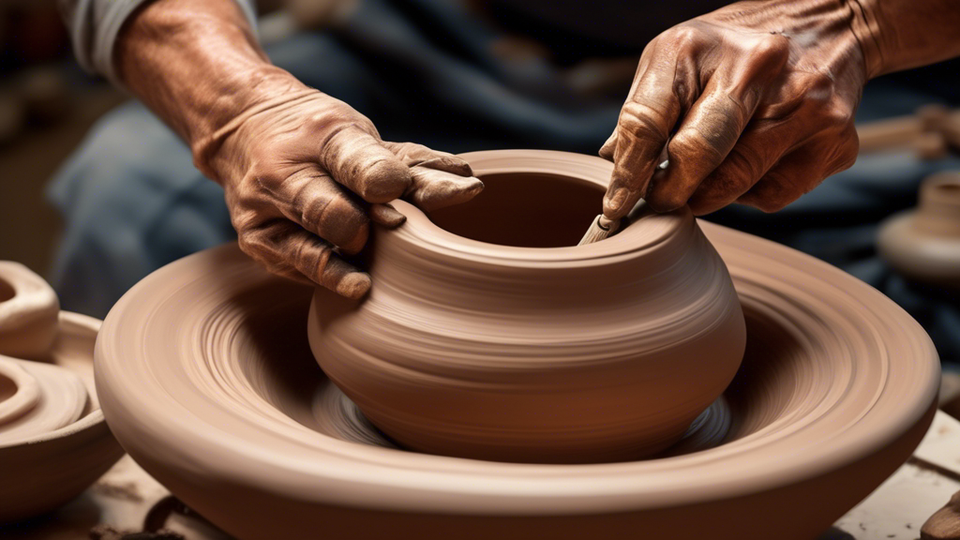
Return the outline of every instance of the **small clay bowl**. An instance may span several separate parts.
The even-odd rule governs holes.
[[[486,187],[473,201],[427,214],[404,202],[394,204],[408,219],[397,230],[376,229],[368,265],[374,285],[370,295],[358,303],[342,301],[325,289],[317,290],[308,326],[313,353],[324,371],[381,431],[406,448],[428,453],[498,461],[540,463],[596,463],[639,459],[673,445],[704,410],[719,397],[739,369],[745,345],[744,317],[727,268],[686,207],[669,215],[643,211],[615,237],[585,246],[576,245],[600,208],[610,164],[597,157],[550,151],[516,150],[463,154]]]
[[[9,261],[0,261],[0,354],[20,358],[36,357],[45,353],[51,346],[56,336],[59,307],[58,298],[50,286],[39,276],[20,263]]]
[[[124,454],[109,430],[103,416],[94,386],[93,375],[93,357],[95,341],[101,321],[84,315],[61,311],[58,318],[57,333],[48,351],[23,363],[26,369],[39,374],[57,367],[68,370],[77,376],[85,387],[88,400],[78,420],[58,429],[0,444],[0,524],[13,522],[43,514],[65,504],[91,485],[101,476]]]
[[[953,288],[960,288],[960,172],[946,172],[933,175],[924,180],[920,188],[918,208],[900,213],[886,220],[881,226],[877,242],[880,255],[890,266],[908,278],[918,281]]]

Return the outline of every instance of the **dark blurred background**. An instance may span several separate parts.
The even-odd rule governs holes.
[[[49,268],[54,244],[61,227],[59,216],[45,200],[43,192],[47,181],[98,118],[126,98],[121,92],[83,72],[73,59],[68,35],[57,9],[55,0],[0,0],[0,259],[19,261],[44,276]]]

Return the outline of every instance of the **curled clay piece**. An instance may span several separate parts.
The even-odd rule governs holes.
[[[947,172],[933,175],[924,180],[920,187],[919,202],[917,209],[895,215],[882,224],[878,239],[878,249],[881,257],[900,273],[915,280],[960,289],[960,172]]]
[[[93,349],[100,321],[83,315],[63,312],[59,316],[57,337],[39,362],[0,357],[0,487],[0,524],[26,519],[49,511],[69,501],[92,484],[122,456],[123,452],[106,426],[93,383]]]
[[[0,354],[21,358],[41,358],[49,349],[57,333],[57,319],[59,311],[59,302],[55,293],[45,280],[21,264],[8,261],[0,261]]]
[[[78,420],[88,405],[87,392],[79,376],[58,366],[26,361],[0,356],[0,444],[12,444],[28,440],[33,437],[49,433],[69,425]],[[4,401],[4,387],[14,389]]]
[[[939,382],[939,361],[932,344],[918,323],[878,291],[833,267],[789,248],[702,221],[699,225],[729,269],[744,312],[748,338],[741,368],[722,397],[729,412],[728,427],[710,422],[706,430],[726,435],[691,452],[673,446],[663,458],[617,463],[578,465],[515,464],[455,458],[405,451],[343,432],[371,429],[334,423],[357,416],[356,407],[339,395],[313,359],[303,327],[313,291],[270,275],[232,244],[186,257],[151,274],[122,297],[107,317],[97,345],[96,379],[108,424],[133,458],[186,504],[229,533],[244,539],[329,537],[362,540],[402,536],[423,539],[633,538],[641,531],[648,538],[735,540],[762,538],[797,540],[815,538],[879,485],[909,457],[932,421]],[[596,173],[609,176],[609,163]]]
[[[592,245],[576,246],[602,200],[605,180],[584,156],[554,152],[501,152],[468,154],[486,187],[471,201],[427,215],[400,200],[395,207],[408,217],[404,226],[393,230],[377,228],[368,267],[375,286],[363,303],[340,301],[323,289],[317,290],[309,324],[309,337],[319,365],[378,428],[406,448],[434,454],[500,461],[536,463],[594,463],[639,459],[667,448],[681,437],[694,419],[719,397],[738,370],[746,342],[743,315],[727,269],[686,208],[666,215],[644,211],[618,235]]]
[[[960,540],[960,492],[953,495],[947,504],[932,515],[923,525],[921,529],[921,540]]]

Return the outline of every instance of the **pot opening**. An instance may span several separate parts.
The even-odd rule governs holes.
[[[1,403],[13,397],[17,393],[18,387],[14,380],[0,373],[0,403]],[[1,419],[0,423],[4,423]]]
[[[16,292],[12,285],[6,281],[0,278],[0,302],[5,302],[12,299],[16,296]]]
[[[601,187],[584,180],[557,175],[537,173],[505,173],[480,176],[485,185],[484,190],[469,202],[429,212],[428,216],[436,225],[456,235],[487,243],[519,247],[548,248],[573,246],[577,245],[595,217],[601,210],[604,191]]]

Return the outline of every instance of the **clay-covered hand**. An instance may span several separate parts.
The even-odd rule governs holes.
[[[195,159],[203,172],[223,185],[228,206],[241,249],[277,274],[300,281],[316,283],[353,299],[364,295],[370,287],[370,277],[339,257],[357,253],[367,241],[371,221],[390,227],[398,226],[406,219],[387,202],[402,197],[426,211],[462,202],[475,196],[484,186],[462,159],[415,144],[382,141],[372,122],[345,103],[291,80],[288,88],[274,91],[277,97],[260,101],[229,122],[200,147]]]
[[[739,2],[671,28],[650,42],[642,54],[633,85],[622,109],[616,129],[599,153],[616,164],[604,204],[604,214],[611,219],[624,216],[642,196],[654,210],[664,212],[689,204],[696,215],[712,212],[735,201],[775,212],[819,184],[824,178],[852,165],[857,156],[858,142],[853,119],[867,75],[864,55],[849,22],[853,14],[847,2],[832,0],[773,1],[769,2]],[[668,157],[670,166],[652,176],[657,165]]]

